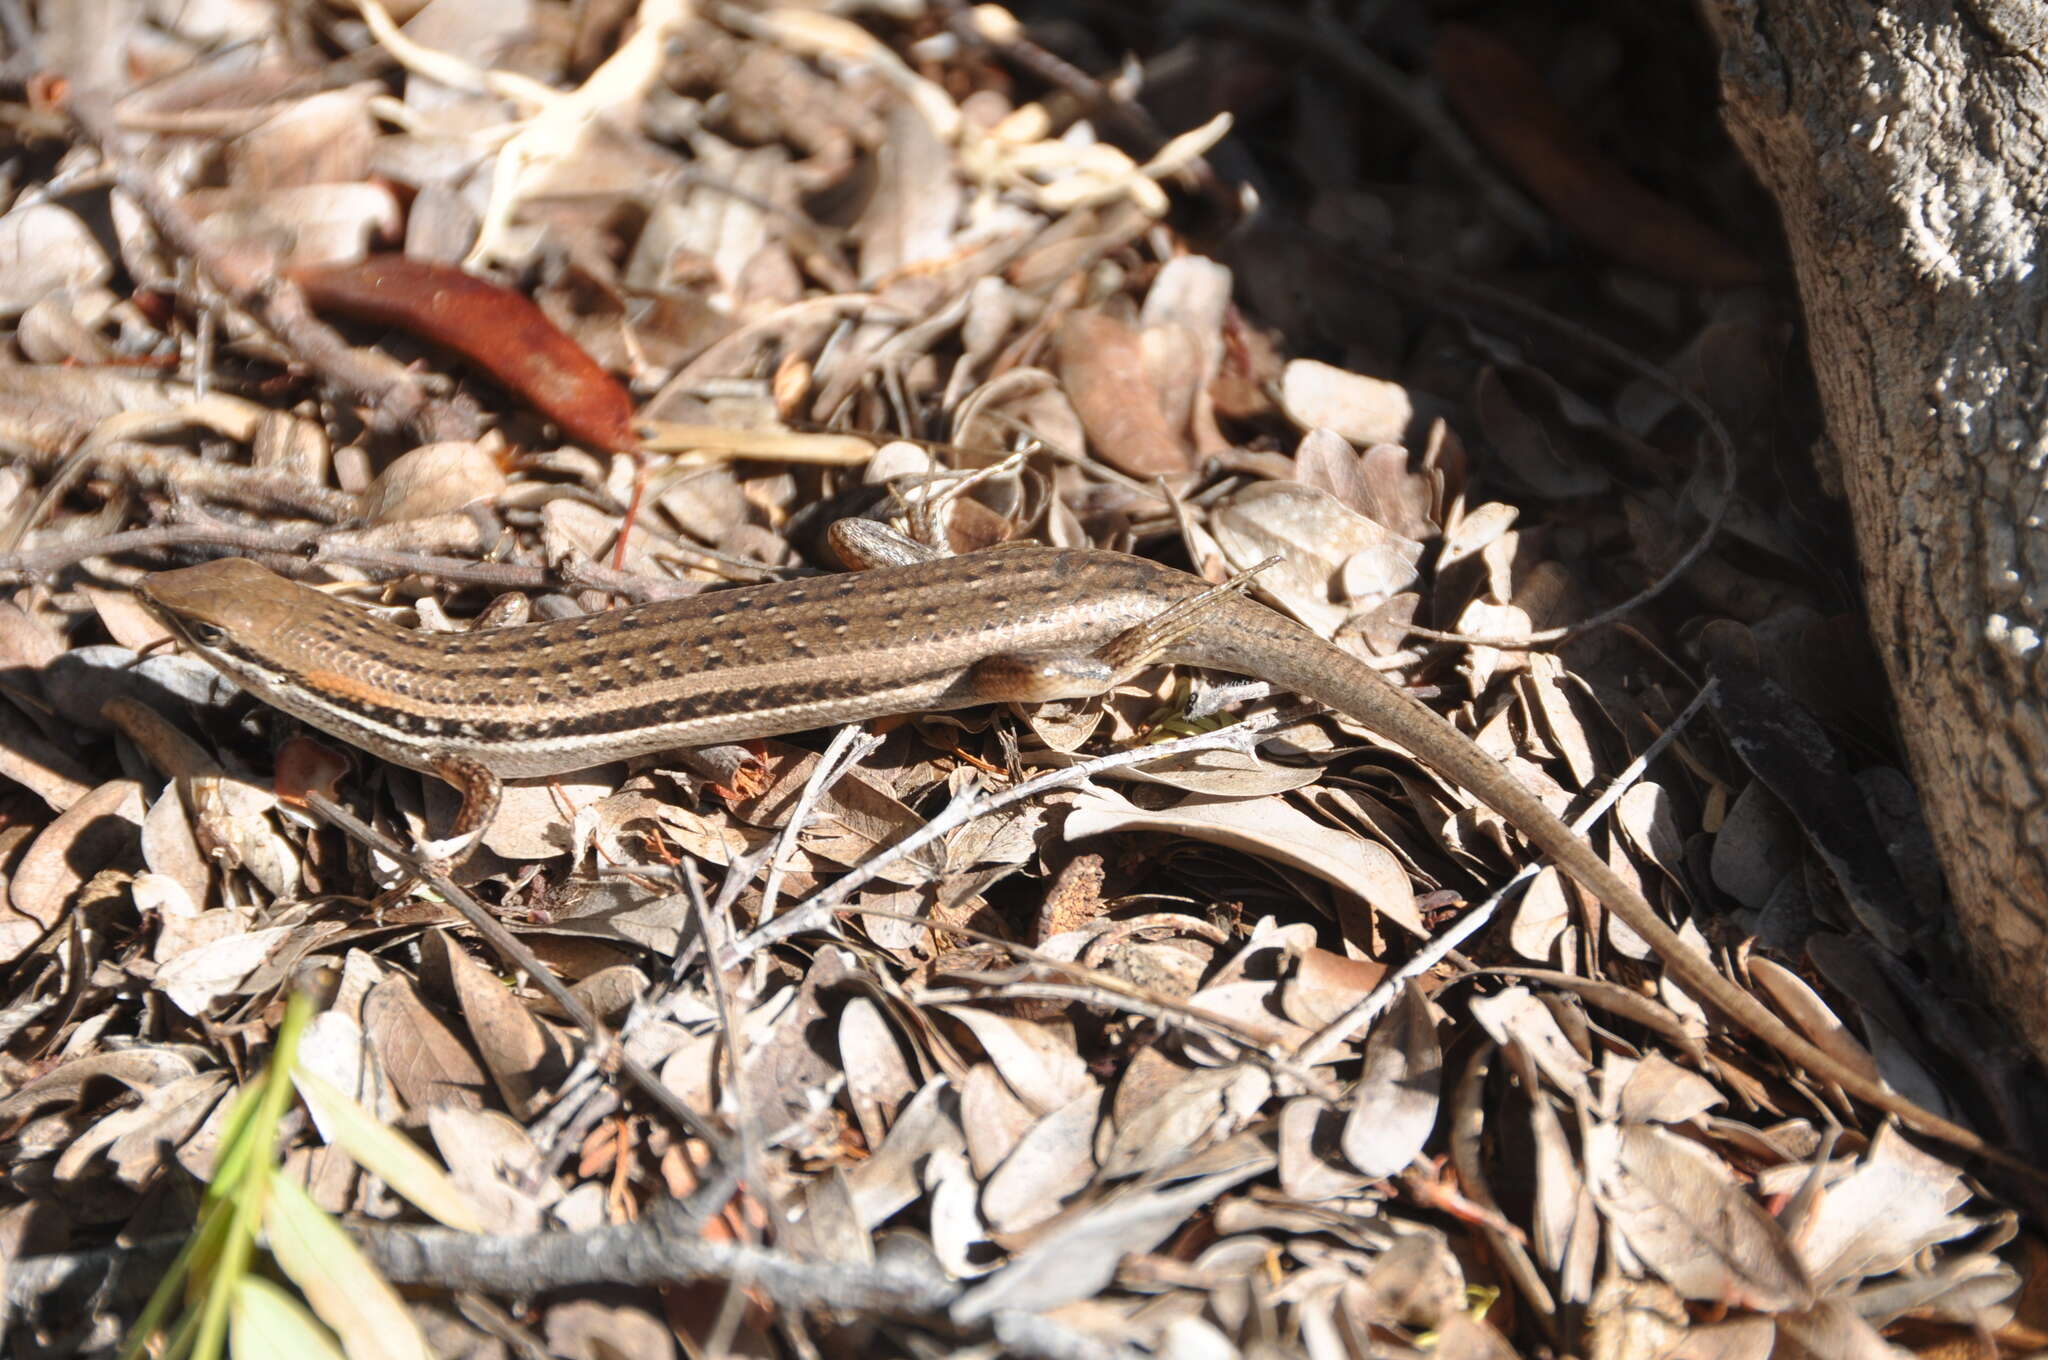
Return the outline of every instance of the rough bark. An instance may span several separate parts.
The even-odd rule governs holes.
[[[2008,1011],[2035,1052],[2048,1060],[2048,571],[2048,276],[2043,266],[2043,209],[2048,203],[2048,33],[2040,0],[1898,0],[1882,8],[1852,0],[1705,0],[1721,44],[1728,123],[1753,167],[1780,206],[1807,317],[1812,357],[1856,527],[1872,625],[1963,931],[1981,970],[1984,993]]]

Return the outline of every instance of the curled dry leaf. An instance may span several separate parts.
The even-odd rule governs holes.
[[[15,868],[8,886],[9,900],[14,909],[48,927],[54,925],[71,896],[85,882],[88,872],[123,860],[136,844],[145,812],[139,784],[131,780],[113,780],[83,796],[41,830]]]
[[[568,1062],[565,1043],[527,1008],[499,979],[484,969],[442,931],[427,937],[454,985],[470,1034],[505,1103],[523,1120],[531,1111],[533,1101],[567,1072]]]
[[[1980,1222],[1960,1212],[1973,1196],[1957,1170],[1912,1145],[1892,1127],[1880,1128],[1864,1158],[1849,1175],[1834,1183],[1818,1201],[1794,1244],[1818,1288],[1827,1289],[1906,1269],[1927,1248],[1976,1232]]]
[[[125,1184],[141,1189],[162,1173],[164,1147],[185,1147],[230,1093],[230,1081],[224,1072],[205,1072],[183,1077],[148,1091],[139,1104],[102,1116],[63,1152],[52,1173],[59,1182],[74,1181],[86,1168],[86,1160],[103,1149],[116,1176]]]
[[[64,812],[93,792],[86,769],[30,727],[11,707],[0,708],[0,780],[10,781],[36,796],[54,811]]]
[[[1069,841],[1129,828],[1172,832],[1270,858],[1310,873],[1364,902],[1377,913],[1419,936],[1425,932],[1407,873],[1393,853],[1380,844],[1322,824],[1277,797],[1229,802],[1188,801],[1174,807],[1155,811],[1138,808],[1110,790],[1086,789],[1076,798],[1063,827]]]
[[[344,89],[329,90],[287,103],[261,124],[231,142],[224,151],[229,181],[253,190],[362,180],[369,175],[376,127],[369,108],[373,86],[359,85]]]
[[[1350,958],[1319,947],[1311,947],[1300,954],[1294,975],[1280,994],[1283,1011],[1292,1022],[1316,1029],[1334,1022],[1337,1018],[1368,995],[1385,978],[1388,966],[1375,960]],[[1422,985],[1429,991],[1427,980]]]
[[[500,452],[477,441],[449,441],[420,446],[392,461],[380,472],[363,498],[363,516],[374,524],[426,518],[492,499],[507,485]]]
[[[1345,506],[1330,494],[1298,483],[1261,481],[1220,502],[1210,516],[1210,529],[1235,568],[1248,568],[1273,555],[1283,559],[1258,575],[1255,588],[1325,637],[1333,634],[1355,614],[1413,586],[1424,545],[1393,533]],[[1340,582],[1345,594],[1335,595]]]
[[[466,1105],[440,1104],[425,1110],[426,1123],[447,1169],[441,1194],[450,1202],[444,1205],[421,1197],[424,1191],[392,1183],[398,1192],[449,1226],[462,1226],[457,1214],[466,1213],[481,1231],[501,1234],[540,1231],[547,1208],[561,1199],[560,1184],[545,1174],[545,1160],[525,1128],[500,1111],[475,1109]]]
[[[957,1279],[972,1279],[994,1268],[987,1249],[988,1233],[977,1206],[981,1189],[966,1158],[955,1150],[935,1151],[924,1164],[923,1180],[930,1202],[930,1225],[933,1251],[948,1274]]]
[[[571,438],[599,449],[626,450],[637,446],[631,395],[522,294],[450,267],[386,254],[347,264],[312,266],[288,271],[317,310],[398,327],[463,355],[558,424]]]

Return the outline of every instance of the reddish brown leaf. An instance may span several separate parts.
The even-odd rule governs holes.
[[[1507,44],[1479,29],[1453,24],[1444,26],[1434,50],[1435,69],[1448,97],[1477,139],[1537,198],[1573,231],[1616,260],[1678,282],[1720,287],[1757,282],[1762,273],[1754,260],[1689,212],[1641,185],[1616,163],[1588,144],[1527,62]]]
[[[1191,453],[1163,414],[1156,385],[1146,371],[1140,336],[1128,326],[1096,311],[1069,316],[1057,331],[1054,365],[1099,458],[1120,470],[1136,477],[1179,476],[1191,467]]]
[[[637,447],[632,399],[625,389],[522,294],[450,267],[384,254],[348,264],[304,267],[287,271],[316,310],[395,326],[459,353],[556,422],[572,439],[599,448],[618,451]]]

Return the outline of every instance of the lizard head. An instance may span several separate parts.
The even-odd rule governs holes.
[[[288,580],[250,560],[231,558],[147,575],[140,584],[140,595],[186,645],[245,688],[290,710],[291,681],[333,664],[334,639],[364,628],[361,616],[311,587]]]
[[[302,593],[323,604],[326,598],[247,559],[227,558],[191,567],[151,573],[140,583],[140,594],[181,638],[208,655],[237,639],[253,641],[267,637],[291,618],[295,605],[303,609]]]

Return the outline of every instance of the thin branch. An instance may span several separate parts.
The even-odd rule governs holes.
[[[0,556],[0,576],[43,577],[92,558],[176,547],[221,547],[243,555],[269,554],[311,562],[352,565],[393,575],[426,575],[449,581],[501,589],[544,589],[553,579],[547,568],[483,562],[333,541],[332,530],[274,531],[249,528],[208,520],[64,540]]]
[[[368,1228],[359,1238],[374,1267],[392,1284],[526,1294],[561,1288],[631,1285],[655,1286],[716,1279],[758,1290],[780,1307],[841,1309],[913,1315],[941,1313],[959,1293],[959,1285],[908,1264],[847,1264],[803,1261],[767,1248],[705,1241],[673,1232],[658,1215],[630,1224],[584,1231],[488,1236],[435,1228]]]
[[[444,872],[355,816],[319,792],[308,792],[304,799],[316,813],[367,848],[385,856],[431,887],[478,932],[507,964],[527,974],[585,1034],[605,1060],[615,1054],[619,1069],[684,1128],[712,1146],[723,1159],[730,1151],[727,1137],[685,1103],[640,1062],[628,1055],[595,1014],[531,950]]]
[[[104,98],[79,97],[69,110],[80,131],[97,146],[116,184],[141,210],[169,247],[192,260],[220,292],[259,323],[296,359],[351,403],[368,408],[374,422],[393,428],[406,425],[428,442],[475,438],[478,424],[444,402],[435,400],[401,365],[355,350],[339,333],[314,316],[301,291],[265,263],[224,251],[186,210],[169,184],[119,150],[125,137]]]
[[[1100,773],[1169,756],[1224,748],[1249,753],[1268,737],[1275,718],[1264,714],[1219,731],[1112,753],[1033,778],[996,794],[979,794],[965,789],[933,821],[876,854],[791,911],[756,928],[734,946],[731,957],[719,960],[721,966],[733,966],[772,944],[826,924],[854,894],[884,870],[959,827],[1045,793],[1085,783]]]

